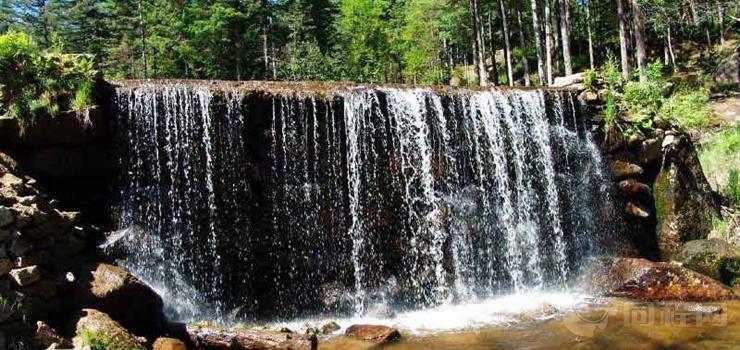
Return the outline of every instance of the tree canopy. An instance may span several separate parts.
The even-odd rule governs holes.
[[[525,71],[539,84],[538,70],[546,69],[542,77],[563,75],[572,68],[576,71],[603,64],[608,56],[619,54],[620,36],[616,0],[485,0],[188,0],[0,0],[0,32],[11,30],[26,32],[42,48],[92,54],[108,78],[194,78],[217,79],[335,80],[445,84],[452,80],[475,83],[478,62],[491,82],[508,83],[510,70],[514,84],[525,84]],[[721,0],[620,0],[627,9],[629,60],[637,62],[634,54],[642,48],[633,41],[644,31],[650,60],[667,58],[671,64],[672,47],[682,40],[692,40],[710,45],[738,31],[738,3]]]

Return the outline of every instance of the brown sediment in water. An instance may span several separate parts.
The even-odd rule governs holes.
[[[670,349],[727,349],[738,348],[740,341],[740,301],[736,300],[712,303],[646,303],[611,298],[607,304],[567,313],[549,319],[454,332],[445,332],[429,335],[417,336],[406,333],[402,341],[383,348],[391,350],[458,350],[527,349],[647,349],[651,350]],[[321,341],[321,349],[338,350],[368,349],[368,345],[355,340],[338,337]]]

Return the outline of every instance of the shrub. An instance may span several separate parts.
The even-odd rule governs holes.
[[[583,83],[585,88],[588,89],[592,89],[597,79],[597,74],[596,70],[592,69],[587,69],[583,74]]]
[[[626,108],[629,112],[631,117],[635,117],[640,119],[649,118],[656,114],[663,102],[663,97],[661,93],[660,88],[656,82],[652,81],[644,82],[644,83],[630,81],[624,87],[623,100]]]
[[[606,106],[604,116],[605,128],[608,129],[613,126],[618,115],[618,109],[615,97],[613,92],[609,91],[606,94]]]
[[[55,117],[70,108],[79,113],[91,107],[92,101],[93,82],[96,73],[92,57],[84,55],[69,55],[56,52],[42,52],[26,34],[15,32],[0,35],[0,87],[2,91],[0,103],[0,113],[6,113],[20,120],[22,129],[31,124],[38,118],[46,116]]]
[[[621,88],[622,84],[622,80],[621,69],[614,56],[610,55],[609,56],[603,67],[602,66],[604,80],[606,84],[609,89],[617,89]]]

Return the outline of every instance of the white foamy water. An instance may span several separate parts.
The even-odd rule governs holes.
[[[570,312],[587,306],[593,298],[589,295],[569,292],[532,292],[500,296],[476,302],[460,304],[446,304],[431,308],[397,313],[389,317],[363,316],[335,319],[327,318],[316,318],[277,323],[270,326],[277,328],[286,327],[296,331],[302,331],[309,327],[320,327],[329,322],[334,321],[342,327],[337,333],[343,333],[346,328],[354,324],[365,324],[384,325],[396,328],[403,332],[419,335],[449,331],[469,330],[499,325],[508,325],[520,322],[523,315],[535,318],[548,318],[558,314]],[[538,312],[544,308],[551,309],[550,306],[558,310],[555,314],[548,312]]]

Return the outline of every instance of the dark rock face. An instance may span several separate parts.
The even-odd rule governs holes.
[[[585,280],[585,286],[590,291],[609,296],[622,297],[648,301],[667,301],[671,300],[686,301],[714,301],[732,299],[737,297],[730,289],[711,278],[685,268],[675,263],[653,262],[645,259],[623,258],[604,258],[595,261]]]
[[[35,180],[25,175],[12,158],[0,152],[0,250],[0,297],[10,302],[0,305],[0,340],[0,350],[10,343],[23,342],[46,347],[54,343],[66,345],[65,337],[74,334],[74,317],[82,308],[93,307],[106,313],[91,311],[78,326],[87,329],[99,323],[106,325],[114,321],[116,327],[131,327],[140,335],[155,336],[163,332],[164,320],[161,298],[147,286],[125,271],[113,265],[92,263],[101,260],[94,248],[97,231],[81,221],[80,213],[60,210],[46,192],[38,186]]]
[[[92,256],[89,238],[92,231],[78,222],[79,215],[58,209],[44,191],[37,186],[36,181],[22,173],[14,159],[0,151],[0,295],[16,307],[6,310],[0,322],[0,333],[5,333],[7,340],[11,342],[32,338],[36,320],[45,320],[55,323],[62,313],[63,305],[61,294],[69,287],[69,282],[63,276],[77,265]],[[6,344],[0,344],[1,349]]]
[[[84,211],[88,221],[93,220],[96,225],[109,225],[109,214],[107,202],[108,174],[115,165],[110,154],[111,149],[109,144],[107,119],[103,108],[94,108],[86,115],[78,115],[74,113],[64,113],[56,117],[41,117],[32,125],[25,127],[23,132],[15,118],[0,119],[0,150],[11,155],[22,164],[25,172],[43,183],[45,192],[62,201],[56,205],[59,209]],[[99,105],[104,105],[101,100],[95,102]]]
[[[703,173],[694,146],[686,136],[681,135],[676,137],[668,136],[664,142],[664,158],[663,165],[655,181],[654,192],[657,221],[656,235],[660,251],[660,258],[666,260],[671,259],[678,251],[683,243],[692,240],[706,238],[712,228],[712,221],[714,217],[719,215],[719,206],[715,199],[710,186]]]
[[[375,344],[382,345],[388,344],[397,341],[401,339],[401,335],[398,330],[390,327],[379,325],[367,325],[364,324],[360,325],[353,325],[347,328],[345,335],[349,337],[371,342]]]

